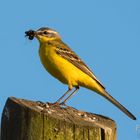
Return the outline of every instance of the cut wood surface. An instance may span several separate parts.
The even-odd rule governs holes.
[[[2,116],[1,127],[1,140],[116,140],[116,125],[114,121],[106,117],[99,115],[86,112],[78,110],[74,108],[67,106],[54,105],[49,103],[43,104],[45,103],[32,101],[22,99],[18,99],[13,97],[9,97],[7,101],[4,108]]]

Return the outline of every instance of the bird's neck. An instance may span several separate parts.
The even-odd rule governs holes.
[[[49,40],[42,42],[40,42],[40,46],[51,46],[60,45],[61,42],[62,44],[62,40],[57,38],[58,39]]]

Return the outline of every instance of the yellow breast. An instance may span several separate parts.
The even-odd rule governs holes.
[[[70,68],[69,63],[68,61],[64,59],[60,56],[57,53],[56,55],[55,46],[50,46],[46,44],[45,45],[41,45],[39,51],[40,58],[43,65],[48,72],[56,78],[62,82],[66,84],[68,84],[71,78],[70,79],[69,72]]]

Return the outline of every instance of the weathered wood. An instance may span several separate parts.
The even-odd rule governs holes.
[[[85,112],[77,110],[71,107],[62,107],[59,105],[52,105],[48,103],[46,104],[41,103],[37,102],[29,101],[21,99],[17,99],[13,97],[9,97],[7,101],[3,111],[2,117],[1,132],[1,140],[116,140],[116,125],[114,121],[108,118],[103,116]]]

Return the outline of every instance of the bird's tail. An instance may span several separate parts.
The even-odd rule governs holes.
[[[129,117],[134,120],[136,120],[136,117],[130,112],[122,105],[116,100],[108,93],[104,90],[104,93],[101,94],[102,96],[106,98],[106,99],[112,103],[117,107]]]
[[[136,117],[123,106],[116,100],[107,92],[106,92],[104,87],[100,85],[97,81],[93,80],[92,78],[86,77],[85,80],[80,80],[83,82],[79,83],[79,85],[89,89],[95,92],[96,92],[107,99],[109,101],[117,107],[129,117],[134,120],[136,120]]]

